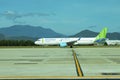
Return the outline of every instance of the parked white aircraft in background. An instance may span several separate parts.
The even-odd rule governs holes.
[[[111,40],[107,39],[106,42],[107,45],[114,45],[112,46],[116,45],[120,45],[120,40]]]
[[[104,28],[97,36],[92,38],[93,37],[85,38],[84,37],[82,38],[77,37],[79,38],[41,38],[36,41],[35,42],[36,45],[59,45],[60,47],[64,47],[68,46],[72,47],[74,45],[92,45],[96,43],[105,43],[106,38],[107,28]]]

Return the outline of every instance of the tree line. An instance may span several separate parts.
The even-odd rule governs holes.
[[[0,46],[35,46],[34,42],[30,40],[0,40]]]

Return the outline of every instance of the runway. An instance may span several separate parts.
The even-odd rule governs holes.
[[[68,48],[1,48],[0,51],[0,79],[13,78],[54,78],[69,78],[92,78],[120,78],[120,49],[118,48],[72,48],[74,49]],[[79,65],[80,64],[81,71],[83,72],[83,76],[78,76],[78,75],[76,67],[75,57],[74,57],[72,49],[74,51],[78,60]]]

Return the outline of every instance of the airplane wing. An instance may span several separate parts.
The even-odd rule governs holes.
[[[78,41],[79,40],[75,40],[75,41],[66,42],[68,46],[72,46],[74,43]]]
[[[74,43],[78,41],[80,38],[79,39],[66,42],[62,42],[60,43],[60,47],[63,47],[68,46],[72,47]]]

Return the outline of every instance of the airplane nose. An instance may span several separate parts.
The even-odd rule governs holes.
[[[36,44],[38,44],[38,41],[33,42]]]

